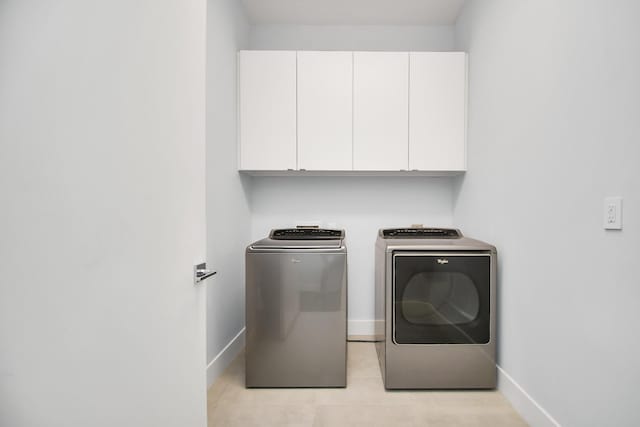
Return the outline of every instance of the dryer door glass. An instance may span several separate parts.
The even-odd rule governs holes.
[[[398,344],[461,344],[488,343],[490,336],[490,256],[483,254],[474,255],[455,253],[443,255],[433,255],[426,253],[400,253],[394,254],[393,316],[394,341]]]

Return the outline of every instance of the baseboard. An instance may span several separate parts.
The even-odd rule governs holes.
[[[503,395],[507,398],[515,409],[530,426],[535,427],[561,427],[559,423],[540,405],[504,370],[498,365],[498,388]]]
[[[348,340],[357,341],[374,341],[376,320],[348,320]]]
[[[207,383],[207,388],[209,388],[226,368],[244,348],[245,344],[245,328],[243,327],[241,331],[216,355],[208,365],[206,369]]]

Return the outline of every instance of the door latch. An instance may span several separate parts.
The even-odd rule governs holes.
[[[217,272],[215,271],[211,271],[206,268],[206,263],[200,263],[202,264],[195,265],[194,268],[194,284],[197,284],[204,280],[217,274]]]

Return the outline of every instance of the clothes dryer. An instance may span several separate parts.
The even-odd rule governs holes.
[[[486,243],[465,237],[458,229],[425,228],[380,229],[376,245],[376,348],[386,389],[459,389],[496,388],[495,346],[496,300],[495,296],[497,255],[495,247]]]

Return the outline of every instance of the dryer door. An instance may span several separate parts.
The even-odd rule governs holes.
[[[491,262],[489,253],[428,253],[396,252],[393,257],[393,266],[394,270],[392,291],[393,311],[393,341],[397,344],[486,344],[490,341]]]

